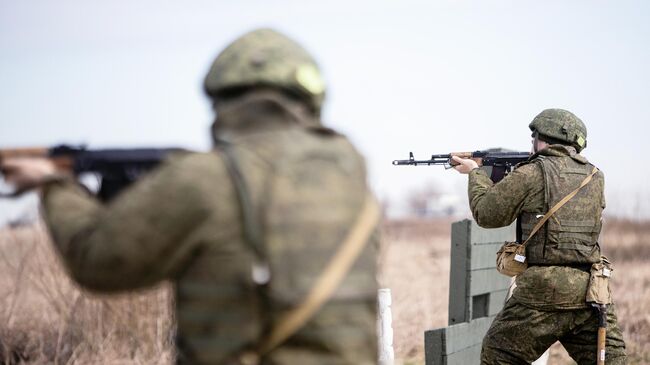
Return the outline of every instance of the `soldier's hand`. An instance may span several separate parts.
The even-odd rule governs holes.
[[[475,161],[471,159],[464,159],[457,156],[452,156],[453,161],[457,162],[459,164],[453,167],[455,169],[462,174],[467,174],[473,170],[479,167],[476,161]]]
[[[5,181],[13,186],[17,190],[28,190],[44,183],[49,177],[57,175],[56,167],[52,161],[46,158],[28,157],[17,157],[4,159],[0,168]]]

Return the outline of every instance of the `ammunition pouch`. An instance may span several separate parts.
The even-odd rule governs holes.
[[[609,286],[609,281],[613,268],[610,262],[605,256],[601,256],[600,262],[592,264],[590,274],[590,278],[586,296],[586,302],[602,305],[612,304],[611,293]]]
[[[525,245],[514,242],[505,242],[497,253],[496,266],[498,272],[504,275],[512,277],[512,276],[516,276],[522,273],[527,269],[528,265],[526,261]]]

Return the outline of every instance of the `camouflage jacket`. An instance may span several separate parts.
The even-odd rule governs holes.
[[[468,188],[470,205],[474,218],[479,225],[486,228],[493,228],[507,226],[524,213],[542,214],[548,209],[545,199],[545,181],[541,165],[536,163],[529,163],[520,165],[499,183],[494,184],[486,173],[480,169],[476,169],[469,174],[469,184]],[[585,297],[589,274],[584,271],[564,266],[533,266],[517,277],[517,287],[512,295],[523,303],[542,309],[573,309],[586,307]],[[534,159],[537,155],[562,157],[576,153],[572,146],[552,145],[532,157]],[[604,208],[604,199],[601,192],[602,205]]]
[[[234,131],[229,136],[231,149],[248,188],[251,209],[264,244],[263,251],[270,265],[271,278],[267,285],[256,284],[251,276],[256,257],[245,236],[241,205],[220,149],[205,153],[191,153],[175,156],[119,195],[107,205],[103,205],[73,182],[59,182],[45,187],[43,199],[44,213],[54,241],[74,279],[89,289],[104,292],[136,289],[167,279],[176,282],[179,363],[206,364],[231,364],[233,355],[256,345],[282,315],[302,301],[359,214],[368,190],[363,159],[343,136],[322,128],[308,128],[295,123],[293,115],[277,103],[260,100],[236,108],[227,115],[230,121],[245,120],[256,128]],[[378,235],[374,234],[362,254],[332,298],[305,326],[263,360],[263,364],[376,364],[376,291],[375,252]]]

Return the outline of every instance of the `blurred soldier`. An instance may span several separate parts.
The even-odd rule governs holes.
[[[538,358],[554,341],[560,341],[577,364],[595,364],[598,321],[597,313],[585,303],[591,266],[601,260],[598,239],[601,228],[601,214],[605,206],[603,173],[598,172],[586,186],[549,219],[542,229],[531,238],[526,247],[527,270],[516,278],[517,287],[503,309],[497,316],[484,339],[481,357],[481,364],[529,364]],[[518,242],[528,237],[536,223],[550,208],[576,188],[595,168],[579,153],[586,145],[587,127],[573,114],[563,109],[546,109],[535,117],[529,126],[532,131],[532,157],[495,185],[473,160],[454,158],[460,165],[455,168],[462,173],[469,174],[469,197],[471,209],[476,222],[482,227],[491,228],[507,226],[518,218]],[[609,305],[606,345],[606,364],[626,364],[625,344],[617,322],[614,305]]]
[[[324,82],[314,60],[300,45],[273,30],[260,29],[240,37],[218,55],[203,84],[217,115],[212,131],[216,149],[208,153],[187,153],[171,159],[104,206],[70,178],[56,175],[50,162],[42,160],[4,161],[15,172],[9,178],[22,185],[43,181],[42,200],[45,217],[55,243],[72,277],[81,285],[94,291],[113,292],[150,286],[165,279],[176,282],[178,363],[198,364],[375,364],[377,356],[375,254],[377,236],[373,201],[368,190],[364,160],[345,137],[321,125],[320,112],[324,97]],[[327,303],[288,333],[275,342],[268,338],[314,289],[324,270],[365,216],[367,233],[358,238],[360,254],[350,259],[352,266],[342,280]]]

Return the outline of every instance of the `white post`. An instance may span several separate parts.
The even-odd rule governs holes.
[[[393,365],[394,361],[393,340],[392,317],[391,308],[392,302],[390,289],[378,289],[378,314],[377,329],[378,333],[379,361],[379,365]]]
[[[550,354],[550,349],[547,349],[544,353],[538,360],[534,361],[531,365],[546,365],[548,361]]]

